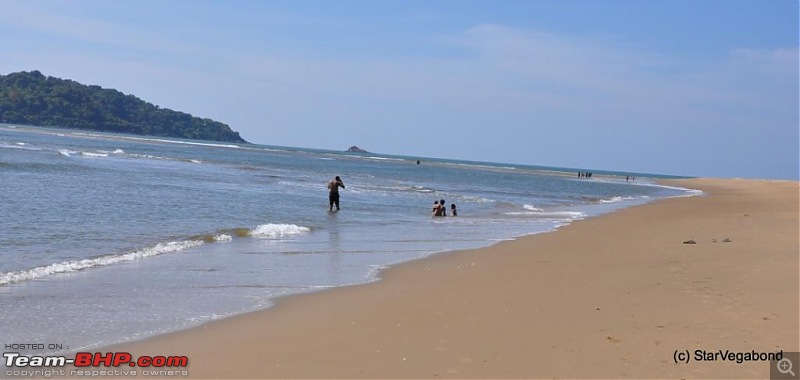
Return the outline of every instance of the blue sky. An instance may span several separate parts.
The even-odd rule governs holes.
[[[354,144],[374,152],[485,161],[695,176],[798,179],[799,148],[798,43],[800,11],[796,0],[516,1],[0,1],[0,74],[36,70],[48,75],[117,89],[161,106],[223,121],[253,143],[343,150]]]

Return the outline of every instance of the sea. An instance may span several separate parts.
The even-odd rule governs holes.
[[[520,236],[550,232],[575,221],[664,198],[699,195],[699,191],[659,185],[654,174],[627,178],[631,173],[595,172],[591,178],[579,178],[575,169],[246,144],[236,144],[5,125],[0,125],[0,332],[0,344],[38,344],[48,352],[72,352],[141,339],[272,306],[277,297],[377,281],[382,268],[447,251],[483,247]],[[340,212],[329,212],[326,183],[338,174],[343,181]],[[431,217],[434,200],[457,205],[458,216]]]

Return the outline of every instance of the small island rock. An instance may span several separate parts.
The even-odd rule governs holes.
[[[369,152],[356,146],[352,146],[346,151],[348,152],[365,153],[369,153]]]

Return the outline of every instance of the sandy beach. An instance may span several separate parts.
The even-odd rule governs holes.
[[[768,378],[768,363],[727,361],[674,363],[674,351],[696,350],[750,352],[798,351],[798,251],[798,182],[693,179],[666,182],[672,185],[704,190],[705,196],[668,199],[571,224],[555,232],[519,238],[487,248],[447,253],[383,270],[380,282],[283,298],[271,309],[213,322],[200,327],[108,349],[129,351],[135,355],[188,355],[190,377],[199,378]]]

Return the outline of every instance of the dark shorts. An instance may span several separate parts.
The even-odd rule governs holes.
[[[329,201],[332,205],[334,203],[338,204],[339,200],[339,194],[337,193],[333,193],[335,194],[329,194]]]

